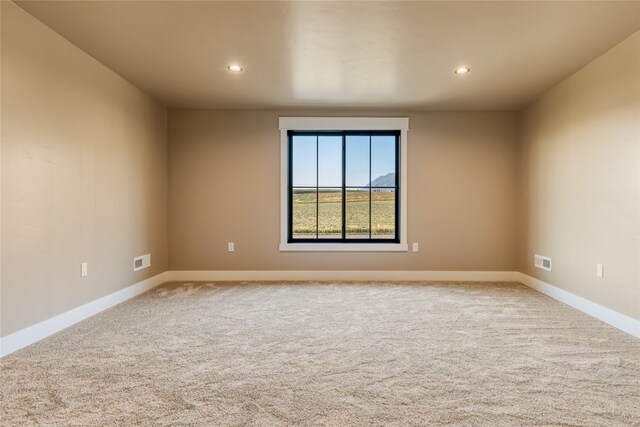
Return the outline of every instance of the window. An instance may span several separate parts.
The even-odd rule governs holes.
[[[295,131],[289,130],[288,159],[289,164],[288,191],[289,218],[287,239],[289,243],[301,242],[380,243],[399,242],[398,218],[399,174],[398,158],[400,131],[357,131],[323,132]]]
[[[354,251],[406,251],[406,134],[409,120],[405,118],[280,118],[282,159],[281,184],[281,250]]]

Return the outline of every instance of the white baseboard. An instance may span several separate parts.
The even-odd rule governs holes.
[[[243,281],[262,280],[266,281],[281,280],[343,280],[348,281],[352,280],[375,281],[382,280],[407,281],[517,281],[518,273],[509,271],[351,271],[346,270],[342,271],[168,271],[168,280],[173,281]]]
[[[518,281],[556,300],[583,312],[612,326],[635,337],[640,338],[640,320],[635,319],[581,297],[537,279],[522,273],[517,273]]]
[[[100,312],[123,302],[147,291],[167,281],[167,272],[164,272],[118,291],[36,324],[6,336],[0,339],[0,357],[3,357],[36,342]]]

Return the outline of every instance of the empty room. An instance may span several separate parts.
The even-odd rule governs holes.
[[[640,1],[57,1],[0,0],[0,426],[640,426]]]

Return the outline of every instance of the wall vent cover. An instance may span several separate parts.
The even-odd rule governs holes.
[[[145,255],[134,258],[133,265],[133,271],[138,271],[148,267],[151,265],[151,259],[150,254],[145,254]]]
[[[548,271],[552,271],[552,263],[551,258],[536,254],[534,256],[534,267],[542,269]]]

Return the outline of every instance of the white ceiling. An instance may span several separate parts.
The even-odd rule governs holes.
[[[544,91],[640,29],[640,1],[496,2],[266,2],[144,1],[140,2],[58,1],[16,1],[18,5],[119,74],[170,107],[195,108],[299,108],[303,107],[354,108],[453,109],[521,109]],[[240,63],[246,70],[236,75],[225,69],[229,63]],[[458,65],[469,65],[471,73],[463,77],[452,74]]]

